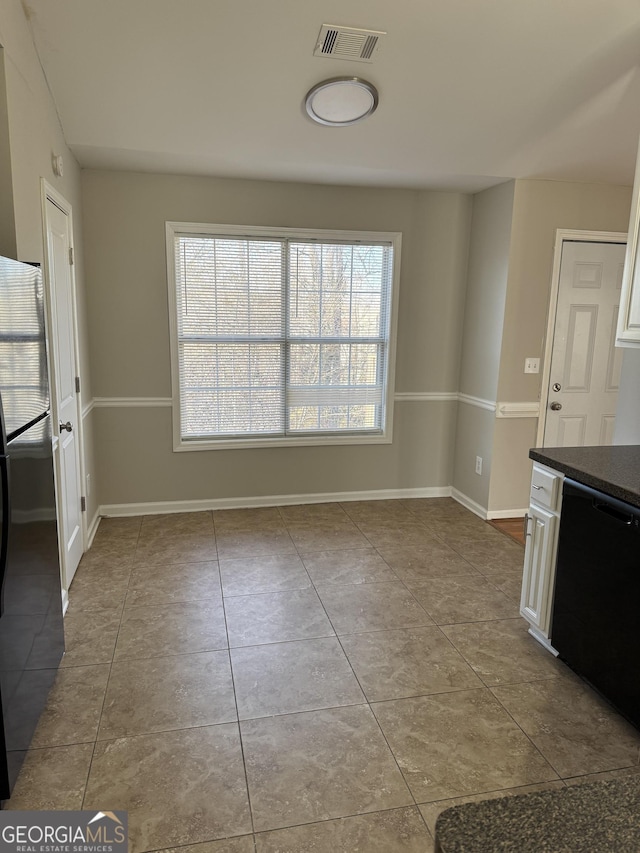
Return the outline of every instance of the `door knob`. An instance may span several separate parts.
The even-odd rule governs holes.
[[[562,409],[562,404],[556,401],[555,401],[551,403],[549,408],[553,411],[558,411]]]
[[[73,428],[72,422],[68,421],[65,423],[60,422],[59,427],[60,433],[64,432],[62,431],[72,432]]]

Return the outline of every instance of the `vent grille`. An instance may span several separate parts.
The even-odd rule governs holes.
[[[330,57],[347,60],[365,62],[372,62],[379,45],[381,39],[387,32],[343,27],[324,24],[321,28],[313,55]]]

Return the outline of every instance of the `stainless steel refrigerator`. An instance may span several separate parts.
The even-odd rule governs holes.
[[[46,700],[64,650],[63,620],[55,502],[51,424],[42,274],[37,267],[0,257],[0,683],[2,722],[0,730],[0,800],[9,797]]]

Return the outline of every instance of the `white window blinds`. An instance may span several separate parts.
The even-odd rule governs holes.
[[[174,233],[176,334],[180,405],[180,433],[183,441],[257,437],[261,438],[311,435],[380,434],[384,427],[388,362],[393,253],[392,243],[305,239],[217,234]]]

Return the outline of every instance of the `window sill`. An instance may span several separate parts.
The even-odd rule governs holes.
[[[340,446],[358,446],[392,444],[392,437],[389,431],[385,434],[379,434],[371,436],[356,435],[350,436],[328,436],[324,437],[312,436],[273,438],[224,439],[212,441],[203,440],[181,441],[174,445],[173,452],[180,452],[269,448],[317,447]]]

